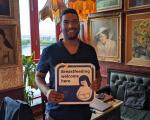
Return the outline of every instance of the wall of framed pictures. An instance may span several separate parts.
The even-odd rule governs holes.
[[[122,70],[129,70],[132,72],[141,71],[145,73],[146,74],[150,74],[150,11],[150,1],[146,0],[112,0],[114,1],[106,0],[96,0],[96,8],[97,12],[89,14],[88,19],[88,38],[89,44],[91,44],[96,50],[98,58],[100,62],[103,79],[107,79],[107,70],[110,68],[114,68]]]
[[[19,1],[17,0],[1,0],[0,3],[0,84],[0,99],[1,99],[5,96],[12,96],[13,89],[16,93],[17,89],[22,89],[22,97],[23,95],[23,83],[22,74],[21,55],[21,43],[20,34],[19,15]],[[5,90],[5,93],[9,93],[8,94],[4,94],[4,92]],[[17,99],[18,96],[15,95]]]

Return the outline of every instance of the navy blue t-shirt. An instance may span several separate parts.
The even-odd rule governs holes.
[[[59,42],[53,44],[44,49],[41,56],[40,61],[37,67],[37,71],[44,73],[47,73],[49,70],[50,76],[50,88],[53,89],[54,89],[55,83],[55,75],[54,70],[56,65],[60,63],[90,63],[94,65],[96,69],[96,71],[100,69],[99,64],[98,62],[96,53],[94,48],[91,46],[87,44],[80,41],[79,47],[76,53],[74,54],[70,54],[64,46],[63,41],[59,41]],[[49,102],[48,105],[49,106],[48,109],[54,109],[58,107],[56,104],[52,103]]]
[[[44,49],[41,56],[40,61],[37,67],[37,71],[41,72],[46,73],[49,71],[50,75],[50,83],[53,90],[54,86],[54,82],[55,78],[54,69],[57,64],[62,63],[90,63],[94,65],[96,69],[96,71],[99,70],[99,64],[98,62],[96,53],[94,48],[91,46],[87,44],[80,41],[79,47],[76,53],[74,54],[70,54],[64,46],[62,41],[59,41],[59,42],[52,45]]]

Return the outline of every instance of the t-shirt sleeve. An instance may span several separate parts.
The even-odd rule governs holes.
[[[49,69],[49,67],[48,60],[49,62],[48,50],[45,48],[44,48],[40,58],[40,60],[37,66],[37,69],[36,70],[43,73],[47,73]]]

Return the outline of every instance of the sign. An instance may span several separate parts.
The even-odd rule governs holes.
[[[64,94],[64,101],[59,103],[62,104],[89,104],[93,99],[95,95],[94,91],[90,88],[90,84],[91,84],[94,79],[95,81],[95,68],[92,64],[80,63],[60,63],[62,64],[58,64],[55,69],[55,90],[59,92]]]

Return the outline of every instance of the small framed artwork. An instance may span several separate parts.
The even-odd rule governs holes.
[[[101,16],[96,18],[92,18],[89,20],[90,26],[89,25],[90,39],[90,43],[95,49],[97,53],[98,59],[101,61],[121,62],[121,13],[116,13],[116,14]]]
[[[143,66],[150,67],[150,12],[145,12],[147,13],[132,14],[128,14],[126,17],[127,24],[126,25],[126,40],[125,60],[126,64],[130,65]]]
[[[5,17],[3,16],[10,17],[11,17],[12,13],[11,14],[12,10],[11,7],[12,9],[12,0],[0,0],[0,18],[1,16]]]
[[[4,66],[13,65],[17,63],[16,53],[17,49],[16,44],[17,40],[16,42],[17,32],[16,25],[5,25],[0,23],[0,66]]]
[[[111,10],[120,9],[122,8],[122,0],[96,0],[96,6],[97,12],[107,11]]]
[[[148,8],[150,7],[150,0],[127,0],[127,10],[137,9],[141,9]]]

